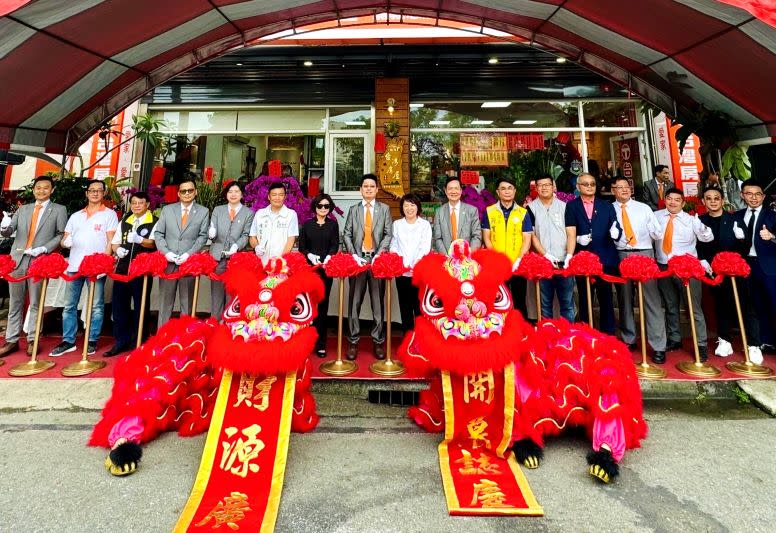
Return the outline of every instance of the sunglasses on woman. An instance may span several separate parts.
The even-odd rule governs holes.
[[[331,205],[328,203],[319,203],[315,205],[317,209],[322,209],[329,210],[331,209]]]

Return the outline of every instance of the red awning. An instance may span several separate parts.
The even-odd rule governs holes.
[[[740,123],[741,138],[776,137],[776,57],[775,0],[640,0],[636,3],[619,0],[209,0],[30,0],[0,0],[0,147],[21,146],[45,148],[48,152],[61,152],[82,142],[99,124],[154,87],[207,60],[245,46],[262,37],[319,22],[389,12],[393,15],[429,17],[472,23],[514,34],[538,47],[562,55],[613,80],[665,110],[697,102],[729,114]]]

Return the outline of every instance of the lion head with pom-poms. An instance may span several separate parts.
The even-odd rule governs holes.
[[[309,327],[315,317],[318,304],[324,296],[324,286],[320,278],[296,252],[280,258],[271,258],[265,268],[254,254],[245,253],[234,256],[222,278],[232,298],[223,315],[223,323],[214,334],[208,354],[212,364],[237,372],[245,372],[255,374],[272,374],[296,370],[313,349],[317,335],[314,328]]]
[[[461,374],[503,367],[515,358],[515,345],[523,339],[526,325],[520,314],[515,310],[506,283],[512,275],[511,263],[505,255],[494,251],[481,249],[471,253],[468,242],[457,240],[452,243],[449,257],[436,253],[428,254],[414,266],[413,283],[419,288],[421,316],[417,318],[414,332],[406,337],[402,348],[407,364],[450,371]]]

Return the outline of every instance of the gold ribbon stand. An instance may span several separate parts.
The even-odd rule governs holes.
[[[377,360],[370,365],[370,371],[376,375],[385,376],[399,376],[405,372],[405,368],[402,362],[392,360],[391,355],[392,352],[391,347],[392,338],[391,337],[391,325],[392,278],[386,278],[386,296],[385,300],[386,304],[385,314],[387,323],[386,326],[386,352],[384,360]]]
[[[339,294],[338,317],[337,355],[335,360],[322,363],[319,368],[322,373],[333,376],[346,376],[355,372],[359,366],[353,361],[342,360],[342,353],[343,322],[344,292],[344,288],[345,278],[339,278]]]
[[[640,330],[641,340],[641,346],[642,362],[636,366],[636,372],[639,377],[647,379],[656,380],[665,378],[667,373],[665,369],[652,365],[647,360],[646,334],[643,295],[643,283],[639,280],[637,283],[639,302]],[[589,297],[589,288],[588,295]]]
[[[729,362],[725,365],[727,369],[734,373],[746,376],[759,377],[771,376],[773,372],[771,368],[752,363],[750,359],[745,327],[742,314],[737,285],[735,276],[730,278],[732,284],[742,341],[745,358],[744,362],[734,361],[736,362]]]
[[[141,301],[139,313],[139,320],[137,334],[136,344],[136,348],[139,348],[142,343],[144,325],[146,305],[148,280],[148,275],[143,275],[143,284],[142,288]]]
[[[591,287],[590,276],[585,276],[586,282],[587,305],[589,321],[589,326],[594,329],[593,311],[592,313],[593,308],[592,303]],[[643,339],[643,332],[642,337]]]
[[[537,323],[542,320],[541,301],[541,280],[537,279],[535,283],[536,293],[537,318]]]
[[[676,365],[677,369],[681,372],[690,375],[702,377],[715,377],[721,375],[721,370],[714,366],[700,361],[700,356],[697,341],[697,334],[693,308],[691,291],[689,282],[685,285],[687,298],[688,312],[690,316],[690,320],[693,343],[695,357],[694,361],[685,361],[681,362]]]
[[[194,280],[194,288],[192,300],[191,315],[192,317],[196,318],[197,306],[198,297],[199,293],[200,277],[201,276],[197,275]]]
[[[92,316],[92,308],[95,291],[96,281],[90,280],[86,316],[84,338],[84,343],[82,353],[82,359],[78,362],[68,365],[61,370],[62,375],[68,377],[74,377],[87,375],[105,367],[106,361],[92,361],[88,360],[88,348]]]
[[[51,361],[38,361],[37,356],[39,343],[39,339],[44,309],[45,296],[47,291],[48,279],[42,280],[38,311],[36,319],[36,327],[34,339],[32,355],[30,361],[15,366],[9,369],[9,375],[16,377],[22,377],[39,374],[55,366],[55,362]]]

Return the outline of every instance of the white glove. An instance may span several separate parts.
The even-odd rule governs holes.
[[[568,269],[570,261],[572,257],[572,255],[567,255],[564,260],[563,265],[563,269]]]
[[[165,254],[165,258],[168,262],[173,263],[177,263],[178,256],[172,252],[167,252],[169,253]]]
[[[264,255],[265,251],[265,249],[263,245],[262,244],[258,244],[254,249],[257,256],[261,256]]]
[[[553,263],[553,266],[559,262],[559,259],[557,258],[553,255],[549,253],[545,253],[544,256],[544,257],[552,263]]]
[[[211,224],[208,231],[208,238],[212,240],[213,238],[214,240],[217,234],[216,229],[216,228]]]
[[[365,259],[361,257],[356,254],[352,254],[352,256],[359,266],[362,267],[368,263],[369,262]]]
[[[609,231],[610,235],[610,237],[614,240],[618,240],[621,234],[621,231],[619,227],[618,228],[618,224],[615,220],[611,226]]]
[[[138,233],[133,230],[128,233],[127,238],[127,243],[141,244],[144,239]]]
[[[61,246],[65,248],[71,248],[73,244],[73,239],[72,235],[69,235],[63,239],[61,243]]]
[[[232,244],[229,249],[225,254],[228,257],[232,255],[238,251],[238,247],[236,244]]]
[[[581,235],[576,238],[577,243],[581,245],[582,246],[586,246],[590,244],[592,240],[592,236],[591,234],[587,234],[585,235]]]
[[[324,258],[323,263],[324,265],[328,263],[330,261],[331,257],[331,255],[328,255]]]
[[[10,226],[12,222],[12,219],[7,212],[3,211],[3,215],[2,220],[0,223],[0,228],[4,229]]]
[[[733,231],[735,238],[739,240],[744,240],[745,238],[745,233],[743,229],[738,226],[737,222],[738,221],[734,222]]]
[[[190,254],[186,253],[183,254],[178,256],[175,262],[178,266],[182,265],[190,256]]]
[[[118,247],[115,253],[118,258],[122,259],[126,257],[129,253],[129,252],[130,251],[125,248],[121,247]]]
[[[707,260],[700,260],[701,265],[703,266],[705,270],[708,275],[712,275],[713,273],[711,266]]]
[[[312,265],[317,265],[321,263],[320,256],[312,253],[308,253],[307,256],[308,260],[310,261]]]
[[[517,268],[518,270],[522,258],[520,257],[518,257],[513,264],[512,268],[513,272],[517,271]]]
[[[46,253],[46,248],[44,247],[38,247],[34,248],[29,248],[24,251],[24,254],[29,256],[36,257],[44,253]]]

